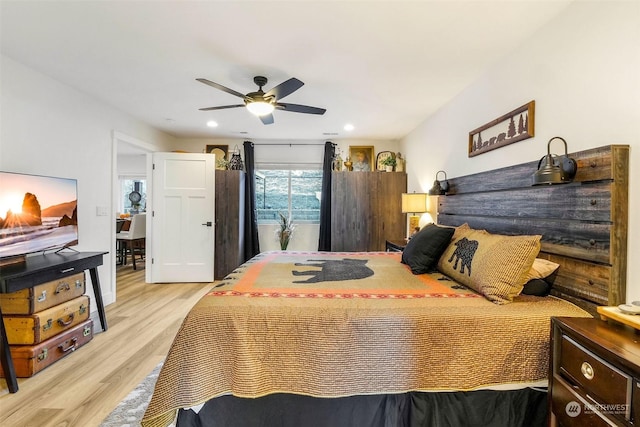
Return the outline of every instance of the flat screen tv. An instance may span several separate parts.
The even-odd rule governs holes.
[[[68,247],[78,244],[77,193],[77,180],[72,179],[33,175],[0,171],[0,259],[19,257],[30,253]]]

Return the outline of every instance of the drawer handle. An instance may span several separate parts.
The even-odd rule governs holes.
[[[66,322],[61,318],[57,319],[57,323],[61,326],[67,326],[71,324],[73,322],[74,318],[74,313],[70,313],[68,317],[69,320]]]
[[[581,366],[581,371],[583,375],[586,379],[591,380],[593,379],[595,374],[594,371],[593,367],[587,362],[583,362]]]
[[[73,267],[71,267],[66,269],[60,270],[60,273],[63,274],[74,271],[76,269]]]

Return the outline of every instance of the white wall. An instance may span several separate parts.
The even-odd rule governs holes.
[[[546,153],[548,139],[559,135],[566,139],[571,152],[612,144],[629,144],[631,148],[627,301],[640,300],[640,264],[633,262],[640,250],[640,126],[640,2],[620,2],[574,2],[561,14],[510,55],[495,65],[452,101],[428,119],[401,141],[402,151],[407,153],[408,163],[415,165],[419,162],[421,167],[409,168],[409,188],[429,190],[438,169],[444,169],[450,178],[539,159]],[[467,156],[468,132],[531,100],[536,100],[535,137],[471,158]],[[560,143],[552,152],[560,153],[563,148]]]
[[[117,171],[119,176],[146,176],[146,154],[138,154],[134,155],[117,155]]]
[[[78,193],[79,243],[77,249],[81,251],[111,251],[114,231],[113,215],[97,216],[97,207],[106,207],[108,212],[115,212],[112,199],[112,139],[115,130],[161,146],[172,143],[173,138],[139,122],[114,108],[48,77],[5,56],[1,56],[0,141],[0,170],[74,178],[78,179]],[[110,253],[104,257],[104,265],[98,268],[105,305],[115,300],[114,255]]]

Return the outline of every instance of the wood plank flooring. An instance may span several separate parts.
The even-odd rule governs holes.
[[[92,341],[72,354],[32,377],[18,380],[20,390],[14,394],[9,393],[4,379],[0,379],[0,426],[5,427],[84,427],[99,426],[101,422],[117,405],[157,364],[163,360],[184,317],[191,307],[212,287],[213,283],[185,284],[144,284],[144,268],[135,271],[129,266],[118,267],[116,302],[105,308],[109,328],[107,332],[96,334]],[[93,330],[101,328],[97,324]]]

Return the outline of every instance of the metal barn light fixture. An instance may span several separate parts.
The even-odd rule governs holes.
[[[538,169],[533,176],[533,185],[548,185],[568,183],[572,181],[575,176],[577,169],[577,165],[576,161],[568,156],[567,151],[567,143],[562,137],[554,137],[549,140],[548,144],[547,155],[542,158],[538,164]],[[551,142],[556,139],[560,139],[564,144],[565,150],[564,156],[558,157],[551,153],[550,148]]]
[[[445,195],[449,188],[449,184],[447,180],[446,171],[441,170],[436,173],[436,179],[432,187],[427,194],[432,195]],[[444,173],[444,180],[438,180],[438,174]]]

